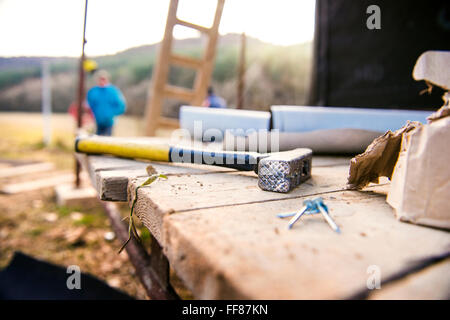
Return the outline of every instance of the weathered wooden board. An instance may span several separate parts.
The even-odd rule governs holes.
[[[138,190],[138,199],[136,203],[136,214],[160,243],[162,243],[161,234],[162,219],[165,215],[176,212],[190,211],[205,208],[231,206],[242,204],[271,201],[317,195],[328,192],[334,192],[345,189],[346,179],[348,168],[342,166],[338,167],[320,167],[313,169],[312,178],[288,193],[279,193],[263,191],[258,186],[258,176],[252,172],[213,173],[205,175],[188,175],[172,176],[165,180],[159,180],[148,186]],[[130,179],[130,201],[133,201],[136,187],[143,183],[145,178]]]
[[[108,201],[127,201],[128,197],[128,193],[127,188],[129,179],[140,177],[144,178],[148,175],[146,169],[150,164],[159,173],[163,173],[169,176],[176,175],[204,174],[226,172],[233,172],[234,170],[220,167],[189,164],[173,164],[157,162],[149,162],[126,159],[116,158],[108,156],[89,156],[78,154],[78,158],[88,170],[93,186],[97,189],[100,199]]]
[[[54,167],[55,166],[51,163],[45,162],[42,162],[38,163],[27,164],[19,166],[14,166],[0,169],[0,179],[2,179],[16,176],[34,173],[41,172],[49,171],[53,169]]]
[[[380,290],[373,290],[371,295],[369,297],[370,299],[385,300],[395,300],[399,299],[406,300],[418,299],[425,300],[450,300],[450,260],[448,259],[435,265],[433,265],[417,273],[408,276],[398,281],[392,283],[385,286],[381,285]]]
[[[379,266],[383,279],[407,266],[410,261],[445,252],[450,245],[450,233],[397,221],[384,196],[367,192],[346,191],[322,195],[331,210],[331,215],[342,230],[341,234],[334,233],[320,215],[306,216],[291,230],[287,230],[287,221],[276,217],[277,213],[297,210],[302,204],[302,198],[213,208],[166,215],[163,220],[163,247],[173,267],[197,298],[216,299],[239,298],[262,299],[339,299],[351,297],[355,292],[365,289],[368,277],[367,268],[372,265]]]
[[[4,186],[0,189],[0,193],[7,194],[13,194],[31,191],[40,189],[45,188],[57,186],[57,185],[66,183],[70,183],[75,181],[75,177],[73,173],[63,173],[49,177],[24,182],[16,183],[12,183]]]
[[[390,187],[385,178],[381,184],[368,187],[362,192],[344,191],[348,173],[348,159],[319,157],[313,159],[313,178],[286,195],[262,191],[257,187],[257,175],[251,172],[238,172],[220,167],[186,164],[153,163],[108,157],[79,155],[89,169],[93,183],[104,200],[132,201],[135,188],[143,182],[147,174],[145,169],[150,163],[158,172],[170,175],[167,180],[159,180],[139,190],[135,213],[163,247],[173,267],[198,298],[267,298],[282,299],[321,298],[347,298],[365,289],[368,277],[367,268],[371,265],[380,266],[382,280],[406,267],[410,261],[441,253],[450,245],[449,232],[398,222],[384,199]],[[287,221],[275,217],[277,213],[300,209],[303,199],[322,195],[331,210],[331,214],[342,230],[342,235],[335,234],[320,216],[306,216],[291,230],[287,230]],[[381,294],[388,296],[401,296],[398,290],[404,292],[403,280],[386,286],[370,298],[376,298]],[[415,290],[409,297],[420,296],[421,281]],[[446,293],[441,284],[437,297]],[[437,268],[437,274],[447,272]]]
[[[181,164],[139,161],[112,157],[108,156],[99,156],[93,155],[89,156],[78,154],[78,158],[88,170],[93,185],[97,190],[101,200],[112,201],[127,201],[128,197],[128,193],[127,189],[129,180],[138,177],[143,177],[147,176],[146,169],[147,165],[152,165],[159,173],[163,173],[170,176],[175,175],[195,175],[215,173],[235,172],[235,170],[213,166],[190,164]],[[315,157],[313,160],[313,165],[318,167],[331,166],[341,166],[349,163],[349,159],[342,157]]]

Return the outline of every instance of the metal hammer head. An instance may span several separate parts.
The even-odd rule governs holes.
[[[264,190],[284,193],[288,192],[311,177],[311,172],[312,150],[307,148],[299,148],[293,150],[269,154],[259,160],[258,167],[258,184],[260,188]]]

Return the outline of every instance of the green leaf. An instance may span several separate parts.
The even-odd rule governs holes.
[[[149,177],[145,182],[140,185],[142,186],[146,186],[154,182],[158,177],[159,176],[154,175],[150,177]]]

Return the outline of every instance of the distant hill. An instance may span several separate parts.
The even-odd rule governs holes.
[[[269,44],[248,36],[247,41],[247,66],[245,99],[247,109],[268,109],[271,104],[303,104],[308,90],[311,55],[311,43],[307,43],[284,47]],[[65,112],[68,106],[75,98],[77,79],[78,58],[62,57],[19,57],[5,58],[0,57],[0,111],[39,111],[41,107],[40,96],[40,70],[42,61],[47,60],[51,64],[53,109],[57,112]],[[159,43],[131,48],[115,54],[95,57],[90,57],[97,61],[99,67],[109,71],[113,82],[121,88],[128,102],[128,113],[137,115],[142,114],[147,96],[152,72],[158,50]],[[217,93],[223,96],[231,107],[236,103],[236,81],[240,35],[236,34],[228,34],[219,38],[212,83]],[[194,57],[200,57],[206,42],[202,37],[174,41],[173,50],[178,53]],[[195,74],[193,70],[171,66],[169,80],[172,84],[188,87],[193,85]],[[168,101],[164,109],[167,116],[176,117],[181,101]],[[93,78],[88,76],[88,86],[93,85]]]

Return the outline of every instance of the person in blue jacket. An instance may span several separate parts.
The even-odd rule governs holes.
[[[225,100],[222,97],[215,95],[214,91],[212,87],[209,87],[207,92],[207,96],[205,100],[202,105],[206,107],[213,108],[227,108]]]
[[[92,87],[87,94],[87,102],[95,117],[97,128],[97,135],[111,136],[115,117],[124,113],[126,109],[126,102],[124,97],[120,90],[109,82],[109,74],[105,71],[101,70],[97,72],[97,86]]]

